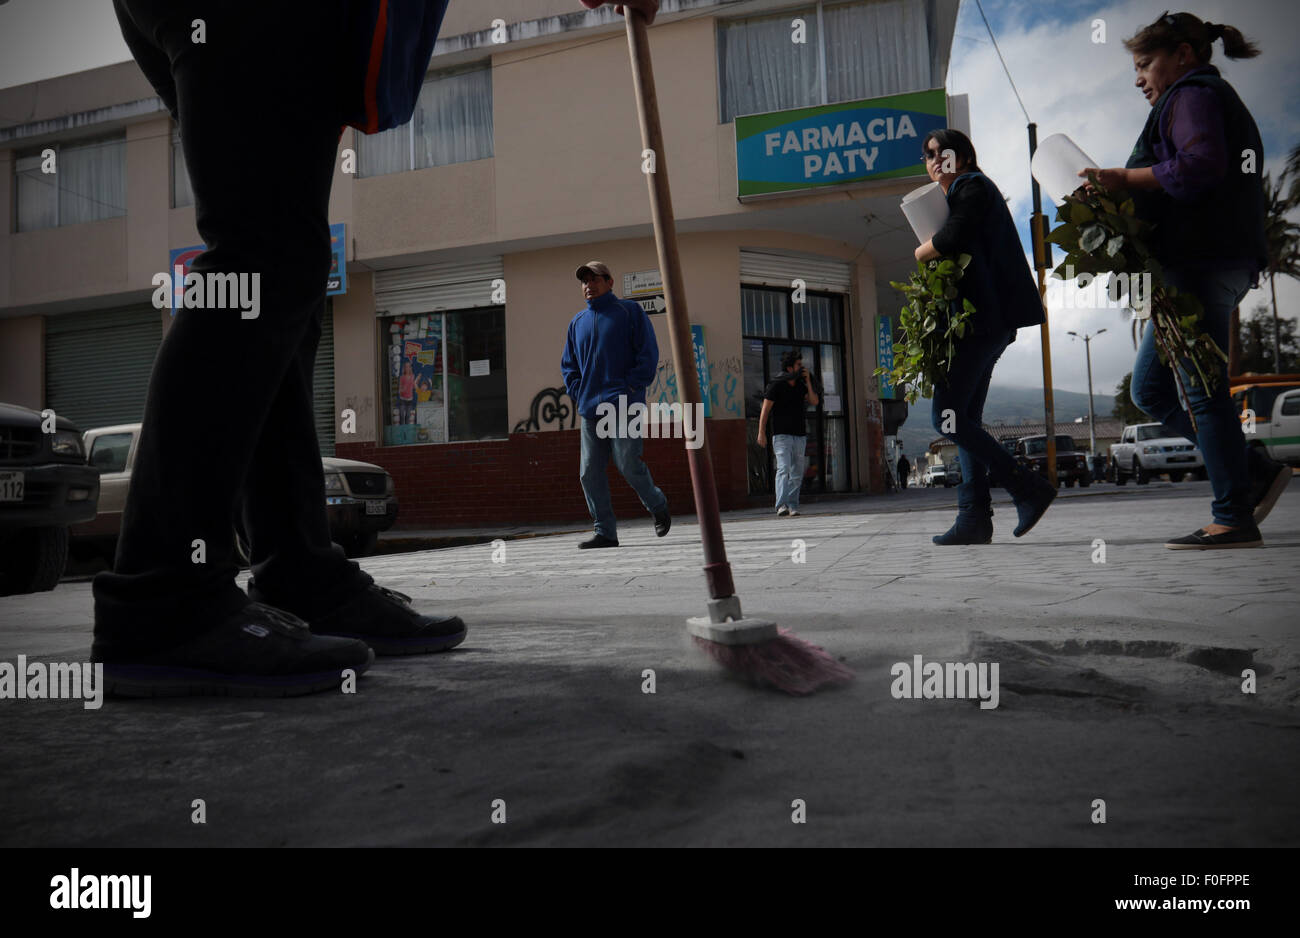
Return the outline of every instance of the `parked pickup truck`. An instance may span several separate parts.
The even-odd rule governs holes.
[[[1260,376],[1233,379],[1232,394],[1241,410],[1243,428],[1249,445],[1263,447],[1271,458],[1295,467],[1300,466],[1300,380],[1295,376]]]
[[[955,481],[950,481],[947,467],[943,464],[935,464],[927,467],[923,475],[922,480],[925,487],[934,487],[939,486],[950,487],[955,484]]]
[[[326,509],[331,537],[352,557],[369,555],[375,550],[378,533],[392,526],[398,514],[398,505],[392,478],[382,467],[358,461],[326,457],[321,460],[325,477]],[[87,523],[74,525],[71,530],[74,554],[84,557],[99,553],[111,560],[120,525],[137,449],[141,424],[135,423],[91,429],[84,434],[84,444],[91,465],[99,468],[101,491],[97,512]],[[240,561],[247,563],[247,543],[237,523],[236,546]]]
[[[69,525],[94,517],[99,493],[99,473],[87,463],[79,429],[64,417],[57,415],[48,419],[40,412],[14,405],[0,403],[0,596],[53,590],[65,570],[69,543]]]
[[[1091,474],[1088,467],[1086,454],[1079,451],[1072,437],[1062,434],[1056,436],[1057,484],[1072,487],[1077,483],[1082,487],[1091,485]],[[1012,452],[1019,463],[1034,470],[1048,479],[1047,436],[1043,434],[1019,438],[1016,442]]]
[[[1153,477],[1167,473],[1171,481],[1178,482],[1188,473],[1203,480],[1206,476],[1203,459],[1199,449],[1189,439],[1171,435],[1159,422],[1126,426],[1119,442],[1111,444],[1108,473],[1112,481],[1121,486],[1131,478],[1138,484],[1146,484]]]

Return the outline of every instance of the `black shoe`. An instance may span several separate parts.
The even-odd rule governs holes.
[[[990,511],[973,515],[959,515],[953,526],[946,533],[932,537],[933,543],[940,546],[988,544],[992,542],[993,528]]]
[[[1203,529],[1199,529],[1191,535],[1166,542],[1165,547],[1174,550],[1196,550],[1250,548],[1263,546],[1262,537],[1256,524],[1252,522],[1219,534],[1209,534]]]
[[[210,695],[240,697],[291,697],[339,687],[348,668],[357,676],[371,665],[375,655],[362,641],[314,636],[305,622],[280,609],[255,602],[188,641],[162,651],[141,653],[105,636],[97,636],[92,646],[91,661],[104,664],[104,685],[109,694],[132,697],[164,697]]]
[[[619,542],[615,539],[610,539],[596,533],[592,538],[582,542],[578,545],[579,549],[591,549],[613,547],[619,547]]]
[[[405,655],[445,651],[462,643],[467,635],[467,628],[458,616],[433,616],[420,613],[410,605],[411,597],[390,589],[371,584],[361,593],[327,613],[311,619],[310,626],[313,633],[359,639],[369,645],[377,655]]]
[[[1057,495],[1057,489],[1035,472],[1023,470],[1008,488],[1011,493],[1017,511],[1019,523],[1013,532],[1015,537],[1020,537],[1029,532],[1041,518]]]
[[[666,506],[663,510],[654,514],[655,530],[658,537],[663,537],[669,532],[671,525],[671,517]]]
[[[1289,484],[1293,475],[1291,466],[1263,457],[1263,464],[1258,472],[1252,473],[1252,502],[1254,506],[1253,521],[1257,525],[1263,522]]]

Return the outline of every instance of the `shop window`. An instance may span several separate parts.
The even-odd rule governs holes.
[[[508,432],[504,308],[494,308],[382,318],[385,378],[384,443],[390,445],[455,442],[507,438]]]
[[[22,232],[93,221],[125,215],[125,135],[120,134],[110,137],[74,143],[54,143],[17,157],[14,163],[17,231]],[[54,172],[46,174],[47,150],[54,150]]]
[[[440,73],[430,77],[423,85],[412,119],[407,123],[375,135],[357,136],[358,176],[367,177],[489,158],[494,155],[492,77],[491,67],[476,67],[471,70]]]
[[[874,2],[806,5],[773,15],[720,22],[718,36],[721,122],[733,121],[736,116],[828,104],[932,88],[934,71],[924,0],[881,0]],[[804,20],[803,42],[793,42],[795,18]]]

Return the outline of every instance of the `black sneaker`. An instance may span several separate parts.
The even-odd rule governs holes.
[[[445,651],[462,643],[467,635],[467,628],[458,616],[433,616],[420,613],[410,605],[412,597],[372,583],[362,592],[326,613],[312,618],[309,623],[312,633],[361,640],[370,646],[377,655],[405,655]]]
[[[666,506],[663,510],[654,514],[654,525],[656,533],[658,537],[663,537],[669,532],[671,525],[671,517]]]
[[[1268,459],[1262,464],[1260,473],[1252,473],[1252,501],[1254,505],[1253,520],[1256,525],[1263,522],[1291,481],[1293,472],[1289,465]]]
[[[619,542],[615,539],[610,539],[596,533],[592,538],[582,542],[578,545],[579,549],[591,549],[613,547],[619,547]]]
[[[1209,534],[1203,529],[1199,529],[1193,534],[1166,542],[1165,547],[1174,550],[1197,550],[1251,548],[1262,546],[1262,537],[1256,524],[1252,522],[1219,534]]]
[[[97,636],[92,647],[91,660],[104,666],[104,683],[108,694],[131,697],[221,696],[244,697],[286,697],[308,694],[340,687],[347,669],[359,676],[374,661],[374,653],[362,642],[313,635],[305,622],[279,609],[255,602],[179,646],[145,654],[106,637]]]

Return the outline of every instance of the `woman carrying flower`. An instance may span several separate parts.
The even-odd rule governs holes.
[[[1134,193],[1138,216],[1154,225],[1150,247],[1168,285],[1197,296],[1204,310],[1201,327],[1222,350],[1229,346],[1230,316],[1267,264],[1264,232],[1266,209],[1261,176],[1263,154],[1260,133],[1246,106],[1210,62],[1213,42],[1221,39],[1228,59],[1253,58],[1260,51],[1234,27],[1209,23],[1187,13],[1165,14],[1123,43],[1133,56],[1137,87],[1151,105],[1150,115],[1125,168],[1090,169],[1103,188]],[[1214,492],[1213,522],[1187,536],[1167,541],[1169,549],[1216,549],[1261,546],[1258,525],[1284,489],[1292,472],[1248,447],[1230,395],[1226,362],[1219,362],[1211,376],[1216,385],[1208,393],[1181,362],[1182,382],[1196,425],[1182,407],[1172,364],[1161,362],[1154,328],[1147,328],[1130,379],[1134,405],[1175,432],[1197,442]]]
[[[932,539],[939,545],[990,543],[993,534],[990,481],[1007,489],[1015,503],[1019,522],[1013,534],[1019,538],[1035,525],[1057,493],[1040,475],[1020,466],[1008,451],[982,428],[982,414],[994,367],[1021,327],[1040,325],[1044,320],[1042,302],[1003,197],[993,182],[980,171],[972,141],[958,130],[944,129],[931,132],[924,140],[923,152],[928,174],[945,191],[950,215],[940,231],[914,251],[918,261],[969,254],[971,259],[957,285],[957,305],[968,299],[975,310],[965,334],[958,339],[945,381],[936,383],[932,400],[932,422],[937,431],[957,443],[962,480],[958,487],[958,518],[949,531]]]

